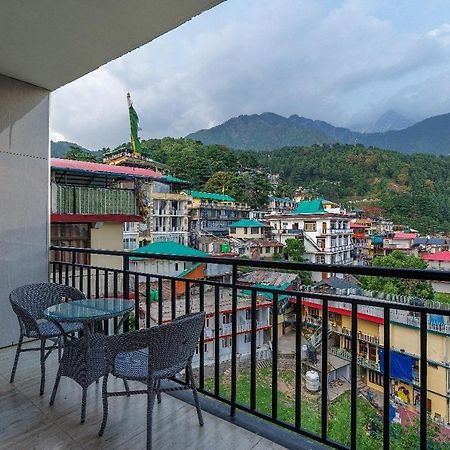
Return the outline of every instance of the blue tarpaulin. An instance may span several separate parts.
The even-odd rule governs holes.
[[[396,411],[393,405],[391,403],[389,406],[389,420],[391,423],[394,419],[396,414]]]
[[[406,354],[391,350],[390,353],[390,362],[391,368],[390,377],[401,380],[406,382],[411,383],[413,379],[413,372],[414,358]],[[380,370],[383,375],[384,373],[384,349],[380,349]]]
[[[437,314],[430,314],[430,322],[436,325],[444,325],[444,316]]]

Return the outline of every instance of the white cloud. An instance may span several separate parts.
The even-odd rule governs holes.
[[[376,17],[376,2],[352,0],[337,2],[301,0],[230,0],[149,44],[101,68],[95,72],[57,91],[53,96],[52,130],[86,147],[95,149],[104,146],[114,146],[128,140],[128,124],[125,94],[130,91],[140,117],[143,137],[182,136],[197,129],[210,127],[236,115],[270,111],[286,115],[297,114],[329,121],[338,125],[346,125],[359,116],[372,117],[383,112],[384,105],[400,110],[403,99],[399,92],[429,83],[433,76],[449,67],[449,51],[441,44],[447,33],[445,24],[425,34],[400,31],[388,20]],[[421,111],[421,103],[408,102],[409,106]]]
[[[427,35],[429,38],[437,40],[440,43],[444,45],[450,45],[450,24],[446,23],[445,23],[440,26],[428,32]]]

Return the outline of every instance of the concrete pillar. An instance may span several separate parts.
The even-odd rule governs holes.
[[[0,75],[0,318],[0,347],[10,345],[18,340],[18,323],[9,304],[9,292],[17,286],[38,281],[47,281],[48,275],[49,219],[49,91]]]

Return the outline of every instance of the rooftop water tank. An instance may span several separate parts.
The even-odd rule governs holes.
[[[314,392],[316,392],[320,390],[320,384],[319,375],[317,371],[310,370],[312,371],[306,371],[306,387],[309,391]]]

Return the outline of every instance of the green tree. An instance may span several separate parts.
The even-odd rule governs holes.
[[[262,208],[267,204],[267,199],[271,189],[271,185],[264,174],[252,174],[247,172],[242,174],[224,171],[220,171],[213,174],[204,185],[204,189],[210,192],[223,193],[231,196],[241,202],[249,204],[253,208],[257,209]]]
[[[78,147],[74,146],[70,146],[70,150],[66,153],[65,159],[84,161],[93,162],[98,162],[96,155],[89,151],[87,151],[83,150]]]
[[[426,299],[432,299],[434,295],[434,291],[430,282],[426,281],[385,277],[377,277],[365,276],[361,278],[362,286],[366,289],[378,292],[382,292],[392,294],[410,296],[417,296]],[[426,269],[427,265],[421,258],[411,255],[407,255],[400,251],[394,251],[386,256],[378,256],[373,259],[372,266],[377,267],[397,268],[408,269]]]
[[[286,239],[286,245],[283,250],[283,253],[287,259],[298,262],[302,262],[305,261],[304,257],[305,249],[304,242],[299,239]],[[312,277],[311,272],[307,271],[296,271],[299,275],[302,280],[302,284],[311,285],[312,283]]]

